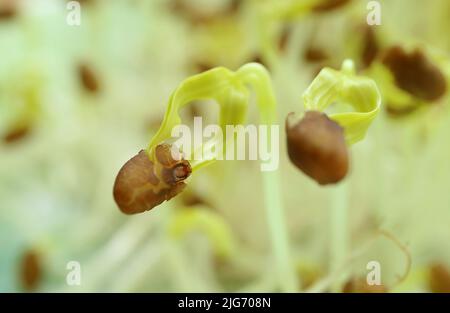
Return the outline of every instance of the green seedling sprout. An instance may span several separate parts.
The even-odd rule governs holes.
[[[352,60],[345,60],[340,71],[337,71],[330,68],[324,68],[313,81],[303,95],[303,102],[305,110],[312,110],[324,112],[333,105],[337,106],[334,112],[328,114],[329,118],[339,124],[344,130],[346,142],[349,146],[356,143],[364,138],[370,125],[379,112],[381,103],[381,95],[375,82],[371,79],[363,76],[359,76],[355,74],[354,64]],[[339,106],[344,107],[349,107],[349,111],[339,112]]]
[[[269,74],[261,64],[251,63],[243,66],[234,72],[222,67],[215,68],[206,72],[190,77],[180,84],[170,97],[167,109],[161,126],[145,151],[149,161],[133,158],[123,167],[116,180],[114,191],[116,201],[124,212],[137,213],[150,209],[180,192],[182,188],[172,192],[172,186],[159,186],[155,183],[144,182],[138,168],[144,163],[150,163],[156,167],[160,166],[161,161],[156,157],[158,148],[172,137],[172,129],[176,126],[181,124],[180,109],[195,100],[206,99],[212,99],[219,105],[220,109],[218,124],[223,128],[227,125],[237,125],[245,122],[248,107],[250,100],[250,87],[254,90],[259,111],[261,123],[271,126],[277,123],[276,103]],[[277,287],[282,291],[297,291],[297,285],[293,267],[290,263],[288,238],[285,225],[278,173],[274,171],[263,172],[264,192],[266,211],[274,256]],[[212,154],[211,149],[219,141],[219,137],[214,137],[198,148],[211,157],[193,161],[190,167],[193,175],[201,168],[215,161],[216,153]],[[129,202],[139,202],[138,210],[128,210]],[[165,181],[161,175],[162,171],[156,171],[157,181]],[[138,181],[132,180],[133,184],[128,183],[134,177],[139,177]],[[268,133],[269,144],[272,139]],[[145,200],[148,195],[149,201]]]
[[[345,60],[340,71],[324,68],[313,81],[303,95],[303,104],[306,111],[298,123],[290,122],[288,117],[288,139],[289,155],[293,163],[303,171],[321,184],[335,183],[345,177],[347,157],[342,145],[350,146],[364,138],[369,127],[380,110],[381,96],[377,86],[373,80],[355,74],[353,60]],[[330,215],[330,223],[331,241],[330,245],[331,271],[335,271],[345,260],[348,248],[347,201],[348,187],[345,182],[336,186],[333,190]],[[334,290],[340,290],[339,280],[334,287]],[[319,112],[316,117],[311,117],[312,112]],[[304,154],[311,153],[310,157]]]
[[[7,144],[16,142],[25,137],[32,131],[33,127],[41,112],[41,91],[43,78],[40,72],[34,68],[28,68],[24,71],[19,73],[18,77],[14,77],[4,88],[0,88],[0,102],[13,103],[18,100],[18,105],[13,110],[9,107],[0,107],[0,112],[7,120],[1,120],[0,135],[0,142]],[[18,84],[18,80],[25,80],[27,83],[23,86]]]
[[[174,92],[170,98],[166,113],[160,128],[151,141],[145,152],[143,151],[131,161],[139,156],[142,162],[148,162],[156,167],[162,162],[163,169],[155,173],[163,176],[165,164],[157,155],[163,144],[171,139],[173,127],[181,124],[180,109],[195,100],[204,99],[214,99],[220,107],[219,123],[223,129],[227,125],[237,125],[245,122],[250,94],[249,86],[253,88],[256,93],[261,122],[270,125],[277,123],[276,105],[269,74],[261,64],[251,63],[243,66],[235,72],[221,67],[193,76],[184,81]],[[344,129],[346,143],[350,145],[364,138],[367,129],[379,110],[380,96],[375,83],[368,78],[355,76],[353,61],[348,60],[343,63],[342,71],[337,71],[326,68],[317,77],[303,95],[305,109],[323,112],[335,102],[353,107],[351,111],[333,113],[328,116]],[[284,222],[277,172],[263,172],[267,213],[279,280],[279,286],[284,292],[297,290],[295,275],[289,260],[288,240]],[[332,220],[339,226],[336,230],[334,238],[340,241],[335,247],[342,247],[341,233],[345,233],[345,209],[343,191],[339,191]],[[215,161],[215,153],[208,158],[193,161],[188,170],[194,174],[201,168]],[[210,149],[222,138],[214,137],[199,148],[206,154],[211,153]],[[126,180],[128,176],[120,173],[117,180]],[[156,205],[168,199],[165,194]],[[150,201],[149,210],[154,206],[154,202]],[[189,176],[184,174],[183,180]],[[182,190],[177,190],[173,196]],[[132,171],[139,171],[138,167]],[[169,157],[162,159],[167,161]],[[123,172],[127,174],[131,170]]]
[[[292,162],[303,171],[321,184],[336,183],[345,177],[348,161],[346,145],[349,146],[363,139],[371,123],[378,113],[381,101],[381,97],[377,87],[373,80],[355,74],[353,61],[347,60],[343,62],[341,72],[325,67],[314,80],[304,93],[302,98],[306,113],[296,118],[292,112],[288,117],[287,126],[288,152]]]
[[[168,232],[172,238],[178,240],[184,237],[188,233],[192,231],[199,231],[206,235],[210,242],[216,256],[222,259],[227,259],[235,255],[236,249],[236,243],[232,231],[227,223],[223,219],[222,217],[207,207],[203,206],[193,206],[177,210],[172,217],[168,227]]]

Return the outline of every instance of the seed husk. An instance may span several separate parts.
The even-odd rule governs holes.
[[[0,1],[0,21],[3,20],[9,20],[15,17],[17,13],[17,5],[16,0],[9,0],[7,1]]]
[[[278,41],[278,50],[281,52],[285,52],[287,48],[292,32],[292,27],[288,25],[287,25],[285,26],[284,26],[279,36]]]
[[[313,7],[313,11],[316,12],[326,12],[334,10],[342,7],[351,1],[349,0],[323,0],[323,1],[317,4]]]
[[[86,64],[80,64],[78,68],[78,72],[81,84],[85,90],[91,93],[96,93],[100,90],[100,86],[99,81],[96,75],[92,69],[91,67]]]
[[[450,293],[450,273],[448,269],[445,265],[439,263],[435,263],[430,267],[429,286],[431,292],[436,293]]]
[[[34,250],[28,250],[22,257],[20,268],[20,274],[21,282],[22,286],[25,291],[34,291],[37,287],[41,279],[42,273],[41,264],[39,256]]]
[[[446,93],[447,85],[446,79],[440,69],[429,60],[422,50],[417,49],[408,54],[402,47],[394,46],[387,50],[382,60],[383,64],[390,70],[394,77],[398,87],[418,98],[427,101],[435,101],[439,99]]]
[[[373,27],[369,26],[365,26],[363,42],[362,55],[361,54],[362,64],[364,68],[368,67],[374,62],[378,55],[380,50],[377,38],[376,37]]]
[[[322,62],[328,59],[328,54],[322,49],[315,47],[309,47],[304,53],[304,60],[310,63],[317,63]]]
[[[27,137],[31,132],[31,126],[27,124],[23,124],[25,125],[20,125],[13,128],[10,131],[3,135],[3,142],[6,144],[12,144],[18,142],[23,139]]]
[[[120,170],[116,178],[113,190],[114,199],[122,212],[126,214],[134,214],[144,212],[150,210],[163,202],[172,198],[181,192],[187,185],[183,182],[191,175],[191,168],[189,162],[177,157],[175,159],[171,152],[171,146],[167,144],[160,144],[155,149],[155,159],[153,162],[146,151],[142,150],[135,156],[128,161]]]
[[[293,113],[289,114],[286,120],[287,144],[289,157],[292,163],[298,168],[321,185],[332,184],[340,181],[347,175],[349,159],[347,148],[342,127],[335,122],[328,118],[326,114],[316,111],[307,111],[302,119],[297,122],[292,122],[294,115]]]
[[[413,104],[399,108],[389,104],[390,103],[386,103],[385,105],[385,109],[388,115],[393,118],[400,118],[408,116],[417,111],[420,107],[421,106],[417,104]]]

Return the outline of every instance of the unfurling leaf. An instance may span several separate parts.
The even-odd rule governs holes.
[[[354,75],[353,62],[347,59],[343,64],[341,72],[330,68],[324,68],[313,81],[303,95],[304,106],[306,110],[314,110],[322,112],[330,107],[335,106],[335,111],[327,115],[340,125],[344,130],[346,143],[350,145],[356,143],[364,138],[369,127],[378,113],[381,102],[381,96],[377,86],[374,81],[366,77]],[[340,108],[345,106],[345,110]]]

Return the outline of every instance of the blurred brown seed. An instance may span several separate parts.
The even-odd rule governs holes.
[[[278,48],[280,52],[285,52],[287,48],[292,32],[292,27],[288,25],[286,26],[284,26],[279,37],[278,42]]]
[[[383,285],[371,285],[367,284],[367,282],[365,278],[361,277],[362,278],[353,278],[346,282],[344,286],[342,291],[345,293],[384,293],[388,292],[387,288]]]
[[[420,105],[414,104],[413,104],[400,108],[395,107],[386,102],[385,107],[386,112],[390,117],[395,118],[399,118],[408,116],[413,113],[417,111],[420,107]]]
[[[182,200],[183,204],[188,207],[192,206],[201,205],[205,205],[205,203],[204,199],[197,194],[189,194],[182,198]]]
[[[445,94],[447,87],[447,83],[445,77],[438,67],[431,63],[426,56],[421,50],[417,49],[410,53],[405,52],[401,47],[395,46],[389,49],[388,49],[383,58],[382,62],[392,73],[399,88],[400,88],[408,92],[412,95],[423,100],[430,101],[434,101],[439,99]]]
[[[142,150],[135,156],[128,161],[120,170],[116,178],[113,190],[114,199],[123,213],[128,214],[134,214],[143,212],[151,209],[165,201],[169,200],[178,194],[184,189],[186,185],[183,181],[191,175],[191,168],[188,161],[181,159],[177,160],[172,157],[170,145],[163,144],[155,147],[155,154],[156,158],[155,163],[151,161],[147,152]]]
[[[328,57],[327,53],[323,50],[319,48],[311,47],[310,47],[305,51],[304,56],[305,61],[309,62],[310,63],[316,63],[324,61],[329,58]]]
[[[329,119],[326,114],[315,111],[307,111],[302,119],[297,122],[293,121],[294,117],[293,113],[289,114],[286,120],[287,144],[289,157],[292,163],[306,174],[322,185],[336,183],[340,181],[346,176],[348,169],[349,158],[343,130],[337,123]]]
[[[3,142],[7,144],[11,144],[19,141],[23,139],[28,136],[31,130],[30,126],[28,125],[22,125],[16,127],[12,129],[3,136]]]
[[[316,12],[325,12],[334,10],[340,8],[350,2],[350,0],[324,0],[322,1],[313,7],[313,11]]]
[[[15,17],[17,13],[17,5],[16,0],[0,0],[0,21],[3,20],[7,20],[11,19]]]
[[[436,293],[450,293],[450,273],[447,267],[442,264],[438,263],[437,263],[435,264],[434,264],[430,267],[429,286],[431,292]]]
[[[207,207],[213,209],[213,205],[203,197],[200,193],[193,191],[188,191],[188,190],[181,195],[181,200],[184,206],[187,207],[198,206],[202,206]]]
[[[369,67],[373,62],[375,60],[379,53],[379,47],[377,39],[373,27],[369,26],[365,26],[364,32],[362,52],[361,58],[364,69],[365,68]]]
[[[78,72],[81,84],[85,90],[91,93],[96,93],[98,92],[100,88],[98,79],[96,75],[92,69],[87,65],[85,64],[80,64],[78,68]]]
[[[196,62],[193,66],[195,74],[196,73],[201,73],[210,70],[215,67],[214,65],[204,62]]]
[[[25,252],[22,258],[20,266],[20,274],[22,286],[26,291],[32,291],[36,289],[41,279],[42,272],[39,255],[33,250],[29,250]]]

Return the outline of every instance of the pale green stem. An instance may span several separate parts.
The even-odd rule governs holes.
[[[290,261],[290,256],[288,235],[281,197],[280,190],[279,176],[277,172],[271,171],[263,173],[264,196],[266,205],[266,212],[272,243],[272,247],[274,255],[278,284],[282,292],[294,292],[298,291],[298,285],[299,281],[294,269]]]
[[[179,292],[205,292],[209,288],[202,286],[202,280],[194,273],[192,267],[185,261],[187,261],[181,247],[179,245],[176,240],[169,240],[165,243],[167,244],[166,249],[167,262],[170,264],[170,272],[171,272],[176,291]]]
[[[280,187],[279,175],[278,171],[266,171],[262,173],[263,179],[264,195],[266,207],[266,214],[269,226],[275,262],[278,285],[283,292],[294,292],[298,291],[298,285],[299,281],[290,260],[289,243],[288,235],[284,213]],[[270,79],[266,70],[261,66],[257,64],[250,64],[239,69],[239,75],[242,75],[242,79],[253,87],[257,96],[261,122],[270,125],[276,124],[277,117],[275,96],[272,91]],[[269,137],[269,143],[273,139]]]
[[[332,188],[332,192],[330,210],[330,254],[330,273],[336,272],[342,265],[346,261],[349,249],[348,215],[348,182],[345,181]],[[333,292],[338,292],[341,290],[342,282],[342,276],[340,274],[331,288]]]
[[[265,6],[263,3],[258,13],[258,17],[259,42],[262,55],[264,62],[268,64],[270,68],[277,68],[281,56],[277,50],[277,26],[286,22],[299,19],[309,13],[314,5],[320,1],[318,0],[303,0],[301,1],[278,1]]]

